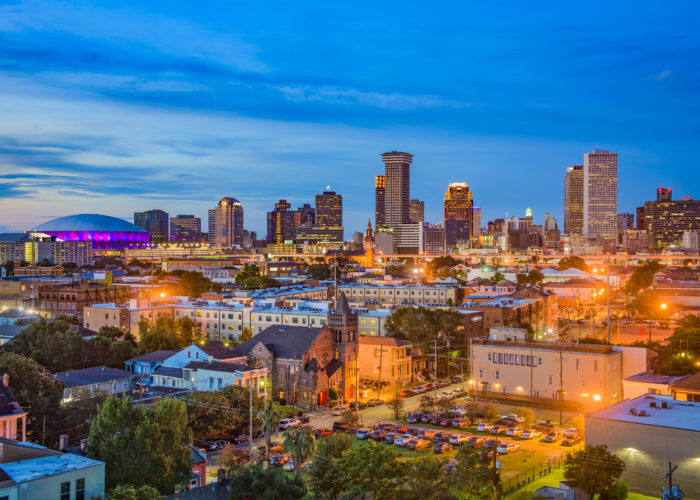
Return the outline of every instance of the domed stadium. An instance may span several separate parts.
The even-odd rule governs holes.
[[[109,249],[142,248],[149,246],[150,233],[135,225],[119,218],[97,214],[78,214],[54,219],[39,226],[32,232],[38,232],[50,235],[64,241],[92,241],[94,249]]]

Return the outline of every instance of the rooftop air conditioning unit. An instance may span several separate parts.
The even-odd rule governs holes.
[[[651,401],[649,404],[650,407],[656,408],[657,406],[656,401]]]

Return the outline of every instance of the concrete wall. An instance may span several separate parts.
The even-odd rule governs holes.
[[[662,477],[668,470],[668,461],[679,467],[673,474],[673,482],[680,485],[687,498],[700,498],[700,431],[694,431],[626,422],[622,422],[586,416],[585,423],[586,445],[607,444],[611,452],[619,456],[626,463],[626,470],[623,475],[631,492],[660,497],[663,481]]]

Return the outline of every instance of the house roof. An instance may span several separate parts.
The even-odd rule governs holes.
[[[190,460],[191,464],[202,463],[202,462],[206,463],[206,458],[205,454],[196,447],[194,445],[190,445],[191,451],[191,456]]]
[[[177,353],[179,351],[171,350],[159,350],[129,359],[127,362],[160,362],[164,361]]]
[[[154,369],[153,374],[155,375],[171,377],[179,378],[183,378],[183,369],[181,368],[159,366]]]
[[[677,382],[688,377],[686,376],[670,376],[651,373],[646,372],[631,376],[625,379],[625,381],[646,383],[661,384],[673,385]]]
[[[700,392],[700,372],[693,375],[686,377],[682,380],[673,385],[675,389],[680,389]]]
[[[649,394],[645,394],[633,399],[628,399],[604,409],[586,416],[586,419],[593,418],[631,423],[696,431],[700,431],[700,403],[685,401],[675,400],[669,396],[665,396]],[[645,414],[639,415],[643,409]],[[664,402],[666,407],[661,407]],[[654,407],[650,406],[653,401]]]
[[[342,363],[338,360],[334,358],[333,358],[326,364],[325,369],[327,376],[330,377],[334,375],[338,370],[342,368]]]
[[[360,336],[359,339],[360,344],[377,345],[389,346],[398,347],[409,346],[412,344],[410,342],[392,337],[364,336]]]
[[[198,345],[198,347],[208,355],[209,355],[216,359],[226,359],[237,356],[236,355],[233,350],[227,347],[225,347],[223,343],[216,341],[210,341],[203,345]]]
[[[213,371],[233,373],[247,370],[248,368],[244,365],[235,363],[231,363],[216,361],[191,361],[183,368],[190,369],[194,369],[196,370],[201,369]]]
[[[6,387],[0,380],[0,416],[5,416],[26,413],[19,404],[12,390],[8,387]]]
[[[67,453],[8,463],[0,464],[0,468],[15,482],[20,483],[61,474],[72,471],[79,470],[102,465],[102,462],[78,455]]]
[[[61,381],[66,388],[85,386],[114,381],[117,380],[126,380],[135,376],[120,369],[115,369],[104,366],[98,366],[83,369],[60,372],[53,375],[54,378]]]
[[[273,325],[258,333],[252,338],[241,344],[235,348],[235,352],[240,354],[247,355],[253,347],[260,343],[264,344],[267,349],[277,358],[288,359],[296,358],[301,360],[304,354],[308,351],[321,333],[322,328],[305,327],[301,326]]]
[[[28,325],[6,324],[4,325],[0,325],[0,337],[7,338],[13,338],[19,334],[25,329],[26,329]]]

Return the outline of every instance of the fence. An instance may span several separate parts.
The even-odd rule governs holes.
[[[565,454],[563,453],[556,457],[552,457],[537,465],[518,471],[514,477],[510,477],[502,480],[503,494],[507,495],[516,491],[530,483],[546,476],[556,469],[562,467],[567,457],[571,456],[573,450]]]

